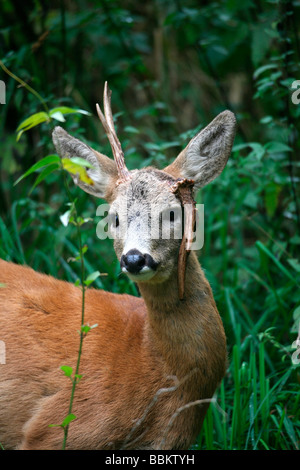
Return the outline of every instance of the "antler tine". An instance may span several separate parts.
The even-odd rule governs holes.
[[[108,120],[109,127],[113,130],[115,130],[114,125],[112,112],[111,107],[111,95],[112,93],[108,86],[108,83],[106,82],[105,81],[103,98],[104,108],[104,112],[107,122]]]
[[[97,102],[96,107],[98,116],[103,126],[109,140],[117,167],[120,178],[119,182],[129,181],[131,178],[130,172],[128,170],[125,164],[124,154],[119,140],[115,130],[111,108],[111,91],[108,87],[107,82],[105,82],[103,99],[104,105],[104,115],[102,112],[100,107]]]

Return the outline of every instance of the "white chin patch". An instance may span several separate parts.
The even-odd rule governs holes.
[[[156,273],[156,271],[146,266],[144,266],[139,273],[135,274],[133,274],[127,271],[128,270],[124,267],[122,268],[122,272],[127,274],[127,275],[132,281],[137,282],[147,281],[153,278]]]

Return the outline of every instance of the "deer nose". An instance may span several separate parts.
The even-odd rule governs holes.
[[[133,249],[128,251],[126,255],[122,255],[121,260],[121,267],[127,268],[126,269],[129,273],[134,274],[138,274],[141,270],[146,264],[146,257],[142,253],[135,249]]]

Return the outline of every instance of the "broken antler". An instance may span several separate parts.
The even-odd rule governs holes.
[[[179,299],[183,301],[184,297],[185,279],[187,259],[190,252],[193,239],[193,232],[195,227],[196,215],[196,209],[195,202],[193,198],[193,191],[194,181],[186,179],[178,179],[171,187],[171,191],[178,197],[184,210],[185,217],[184,218],[184,232],[178,255],[178,281]]]
[[[114,125],[111,107],[111,91],[108,87],[107,82],[105,82],[104,91],[103,101],[104,105],[104,115],[102,112],[98,103],[96,105],[98,116],[103,126],[109,140],[113,153],[114,159],[116,163],[119,176],[119,183],[127,181],[131,179],[130,173],[125,164],[124,154],[122,150],[121,145],[116,133]]]

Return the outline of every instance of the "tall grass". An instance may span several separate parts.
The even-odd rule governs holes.
[[[298,328],[297,315],[292,316],[299,304],[299,267],[297,263],[296,245],[288,244],[293,254],[286,250],[280,229],[275,235],[273,223],[268,225],[258,212],[244,217],[245,209],[237,213],[235,202],[227,191],[227,179],[231,171],[231,163],[229,171],[220,177],[220,185],[206,189],[206,223],[205,231],[208,235],[200,259],[213,285],[218,306],[225,325],[228,342],[228,367],[226,375],[219,388],[216,395],[218,406],[211,405],[195,447],[208,449],[255,450],[259,449],[270,450],[278,449],[289,450],[300,448],[300,366],[292,361],[293,343]],[[295,243],[300,243],[297,235],[293,234]],[[255,223],[248,224],[252,217]],[[249,192],[252,185],[249,181]],[[283,224],[282,213],[280,217]]]

